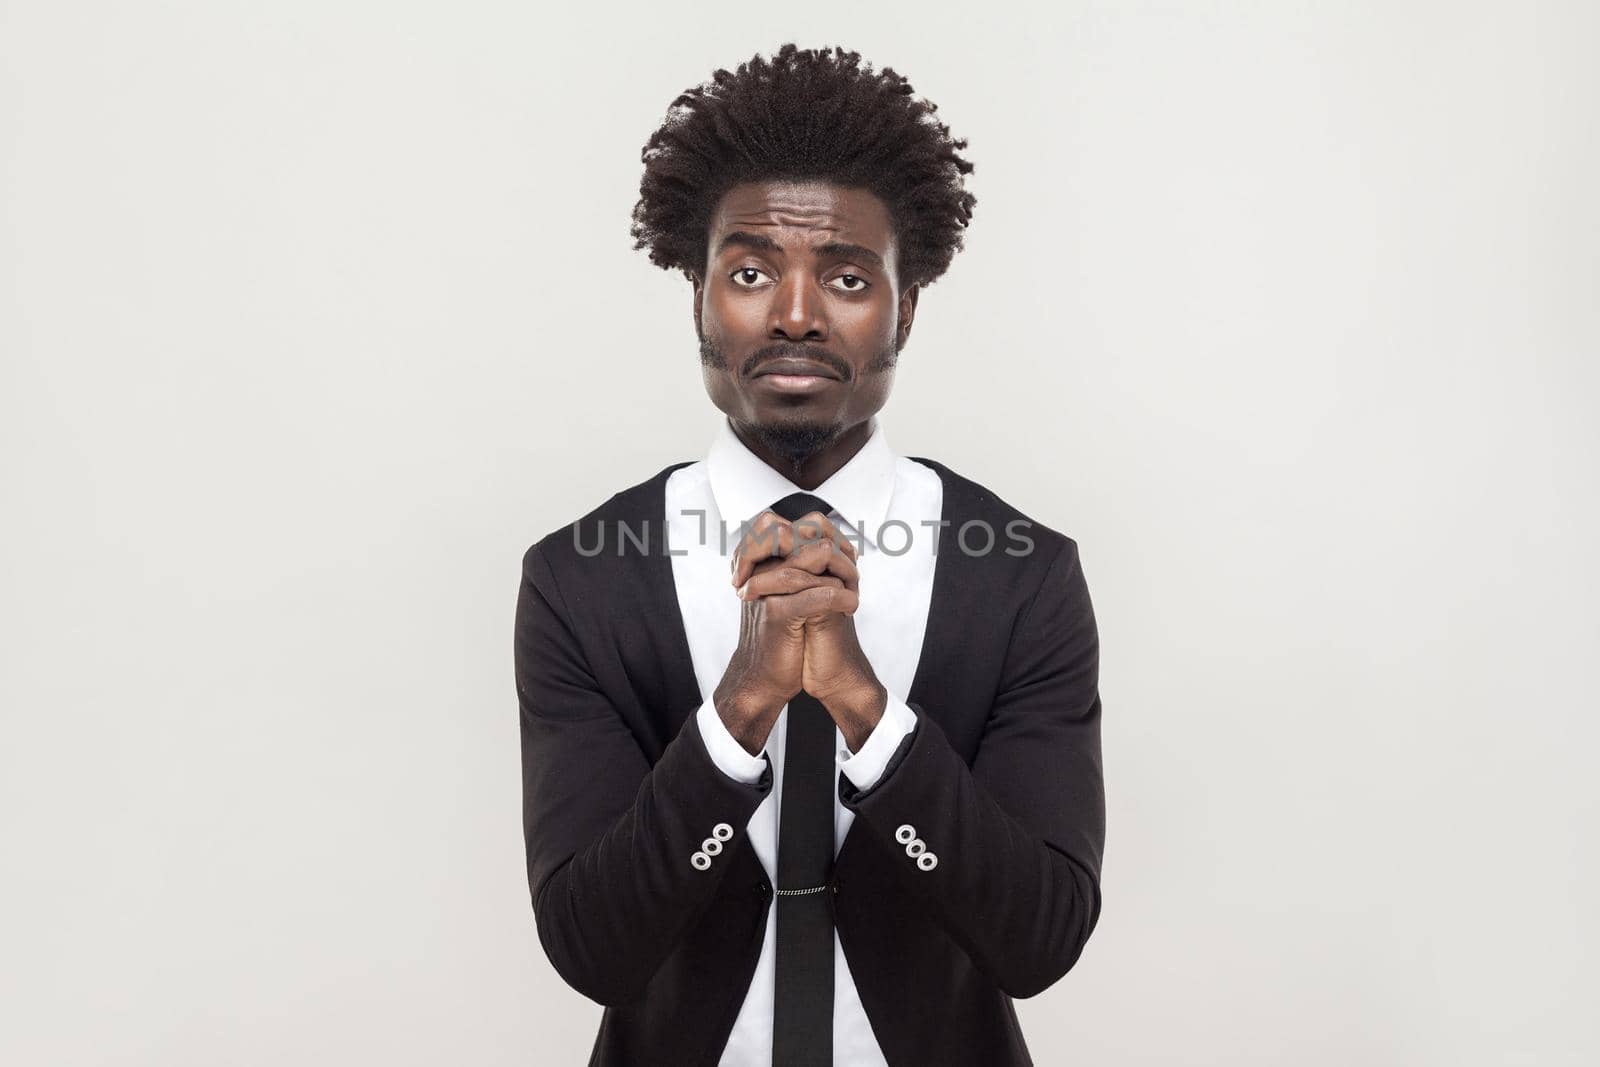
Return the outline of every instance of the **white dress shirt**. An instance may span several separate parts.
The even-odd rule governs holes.
[[[943,486],[935,470],[892,452],[876,416],[867,442],[842,468],[811,492],[832,506],[830,517],[857,548],[861,599],[854,617],[859,643],[888,695],[886,712],[858,753],[851,753],[836,727],[837,764],[859,790],[876,783],[901,740],[916,727],[915,715],[905,703],[917,667],[930,607]],[[747,823],[751,845],[775,888],[776,880],[787,707],[778,716],[761,754],[752,757],[729,733],[710,700],[738,644],[741,604],[731,583],[731,555],[746,523],[787,495],[804,491],[747,449],[723,417],[706,458],[671,473],[665,486],[666,515],[677,596],[703,702],[697,712],[699,729],[716,766],[735,779],[754,784],[770,761],[773,787]],[[774,1005],[776,917],[769,909],[762,949],[753,977],[718,1067],[771,1067]],[[835,931],[833,1062],[840,1067],[887,1067],[861,1003]],[[839,799],[835,781],[835,855],[855,816]]]

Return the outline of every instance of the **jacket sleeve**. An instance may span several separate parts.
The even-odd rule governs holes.
[[[917,703],[917,728],[900,746],[881,779],[865,792],[842,780],[840,797],[899,857],[903,885],[1002,990],[1013,997],[1030,997],[1049,987],[1075,964],[1098,920],[1101,904],[1099,877],[1105,822],[1101,756],[1097,629],[1075,542],[1067,538],[1028,606],[1019,615],[984,732],[971,768]]]
[[[735,781],[713,764],[692,713],[653,766],[587,664],[551,568],[536,545],[525,555],[515,623],[514,660],[520,715],[524,834],[529,882],[539,939],[554,968],[573,988],[603,1005],[634,1001],[714,895],[729,856],[772,783],[770,763],[756,784]]]

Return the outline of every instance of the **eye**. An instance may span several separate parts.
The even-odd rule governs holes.
[[[764,278],[765,272],[757,268],[747,266],[736,269],[730,276],[736,287],[753,288],[756,280],[747,276],[753,275]]]
[[[855,284],[843,287],[843,291],[854,293],[861,292],[870,287],[870,283],[859,276],[852,274],[844,274],[833,280],[838,281],[848,281]]]

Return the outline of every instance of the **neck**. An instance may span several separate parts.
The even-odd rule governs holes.
[[[729,424],[736,436],[751,452],[803,490],[810,491],[818,487],[853,458],[871,437],[872,426],[869,418],[827,438],[815,447],[800,454],[785,452],[775,444],[782,439],[774,435],[763,434],[761,428],[729,420]]]

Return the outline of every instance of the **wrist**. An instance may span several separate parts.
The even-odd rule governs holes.
[[[758,755],[765,745],[772,722],[785,701],[771,699],[748,693],[735,692],[725,695],[714,695],[712,703],[720,720],[730,736],[749,754]]]
[[[868,684],[833,695],[821,702],[839,725],[847,746],[852,753],[858,752],[884,715],[887,707],[888,695],[886,688],[874,679]]]

